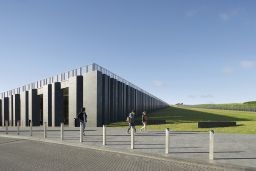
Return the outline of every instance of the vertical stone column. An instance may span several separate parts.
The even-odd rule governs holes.
[[[113,86],[114,80],[113,78],[110,78],[110,80],[109,87],[110,85],[109,90],[109,99],[110,111],[109,109],[110,113],[110,122],[113,122],[114,120],[114,90],[113,92],[114,88]]]
[[[35,126],[40,126],[40,98],[37,94],[37,89],[32,89],[30,90],[29,91],[29,120],[33,121],[32,122],[32,125]]]
[[[20,96],[20,94],[16,94],[14,95],[13,96],[13,126],[17,126],[17,122],[20,121],[21,111]]]
[[[13,126],[13,95],[10,95],[9,98],[9,126]]]
[[[87,118],[88,116],[87,122],[88,126],[102,126],[102,73],[98,71],[93,71],[86,73],[84,76],[84,81],[83,88],[84,86],[83,93],[83,103],[86,108]]]
[[[121,116],[119,115],[121,114],[120,109],[121,100],[120,91],[120,81],[117,81],[117,89],[116,87],[117,91],[117,121],[120,121]]]
[[[4,122],[7,121],[9,122],[9,98],[8,97],[4,97],[2,100],[2,124],[3,126],[7,123]]]
[[[48,123],[48,126],[52,126],[52,85],[50,84],[43,86],[43,123]]]
[[[51,125],[52,127],[59,126],[61,122],[62,122],[64,118],[63,117],[63,94],[61,88],[61,84],[60,82],[56,82],[52,84],[52,114],[52,123]]]
[[[137,92],[138,92],[135,88],[134,92],[135,90],[134,94],[135,92],[134,102],[136,114],[138,115],[138,110],[137,103],[138,105],[137,100]]]
[[[81,109],[83,106],[83,76],[78,76],[76,77],[72,77],[68,80],[69,94],[69,127],[74,127],[74,117],[75,119],[77,115],[81,110]]]
[[[113,114],[114,118],[113,116],[114,121],[117,121],[118,119],[118,115],[117,117],[118,113],[118,110],[117,112],[118,106],[118,89],[117,84],[118,86],[117,81],[115,78],[113,81],[113,108],[114,106],[113,110]]]
[[[131,95],[130,86],[127,85],[126,88],[126,101],[127,105],[126,110],[126,114],[128,114],[129,113],[131,109],[131,105],[130,101]]]
[[[2,121],[3,116],[2,115],[2,99],[0,99],[0,126],[3,126]]]
[[[122,88],[122,84],[119,80],[118,83],[118,121],[122,121],[126,119],[123,117],[123,111],[122,113],[123,105],[123,99]]]
[[[29,121],[28,112],[28,91],[23,91],[25,92],[21,92],[20,97],[20,113],[21,111],[20,120],[21,120],[20,124],[22,127],[29,126],[28,119]]]
[[[110,119],[108,118],[110,118],[109,115],[110,115],[109,108],[109,77],[107,75],[103,74],[102,77],[103,77],[102,81],[103,79],[102,86],[103,90],[102,93],[103,97],[102,95],[102,103],[103,109],[102,107],[103,120],[103,124],[108,124]]]
[[[126,95],[126,86],[127,88],[126,84],[123,84],[123,113],[124,119],[127,114],[127,103],[126,98],[127,100]]]
[[[131,88],[131,105],[133,111],[134,109],[136,113],[135,102],[135,89],[133,88]]]
[[[120,91],[121,95],[121,107],[120,111],[121,119],[122,121],[126,119],[125,117],[125,113],[124,108],[125,108],[124,101],[124,83],[121,82],[121,93]]]

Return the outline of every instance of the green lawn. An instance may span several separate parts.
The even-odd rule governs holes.
[[[165,130],[163,129],[169,128],[176,131],[209,131],[209,128],[197,128],[197,122],[200,121],[237,121],[238,126],[232,127],[214,128],[215,131],[221,133],[229,133],[252,134],[256,134],[256,112],[250,112],[234,111],[228,110],[206,109],[200,109],[184,107],[170,107],[148,114],[150,120],[166,120],[167,124],[153,125],[148,125],[148,129]],[[117,122],[109,125],[109,126],[114,127],[127,126],[127,122]],[[138,115],[138,120],[140,117]]]

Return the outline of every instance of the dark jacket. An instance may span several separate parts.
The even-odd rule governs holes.
[[[81,112],[78,114],[78,118],[80,122],[87,122],[87,116],[86,112]]]

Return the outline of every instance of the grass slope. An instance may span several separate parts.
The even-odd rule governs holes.
[[[231,133],[252,134],[256,134],[256,112],[252,112],[232,111],[228,110],[206,109],[193,108],[183,107],[169,107],[149,114],[149,119],[154,120],[162,120],[160,119],[166,120],[167,124],[153,125],[149,125],[147,129],[152,129],[163,130],[166,128],[170,128],[171,130],[180,131],[209,131],[209,128],[197,128],[197,122],[200,121],[237,121],[238,126],[234,127],[214,128],[215,131],[223,133]],[[119,122],[108,125],[113,127],[118,126],[127,126],[127,122]]]
[[[256,112],[256,103],[255,101],[251,101],[249,102],[241,103],[237,103],[221,104],[204,104],[188,106],[189,107],[199,108],[212,109],[229,110],[246,111]]]

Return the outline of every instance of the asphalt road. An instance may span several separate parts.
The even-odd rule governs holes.
[[[67,170],[67,171],[74,170],[103,171],[124,171],[128,170],[137,171],[155,171],[168,170],[172,171],[187,170],[193,171],[194,170],[198,171],[203,170],[222,170],[215,168],[207,168],[207,166],[196,165],[192,165],[184,163],[179,163],[154,159],[152,159],[145,157],[138,157],[134,156],[88,149],[81,148],[47,143],[26,140],[18,139],[4,138],[0,137],[0,170],[20,170],[18,171],[27,170],[48,170],[58,170],[62,171]]]

